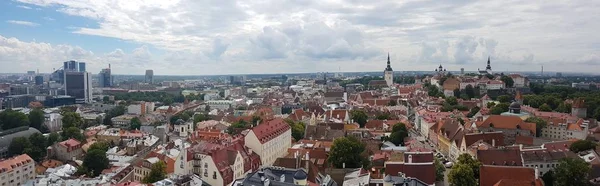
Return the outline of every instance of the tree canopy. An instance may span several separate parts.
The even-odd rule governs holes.
[[[335,139],[332,146],[331,145],[330,153],[327,161],[337,168],[342,168],[345,164],[345,168],[358,168],[362,166],[364,161],[368,161],[361,154],[365,149],[365,144],[360,141],[356,138],[352,136],[347,136],[349,137],[344,137]]]
[[[28,116],[24,114],[21,112],[9,109],[0,112],[0,125],[3,130],[6,130],[23,126],[28,126],[30,125]]]
[[[368,116],[365,112],[366,111],[360,110],[351,110],[350,113],[352,120],[360,125],[361,128],[363,128],[367,122]]]
[[[68,139],[72,138],[77,140],[83,143],[84,141],[85,143],[85,137],[79,128],[75,127],[71,127],[61,131],[63,132],[62,137],[64,139]]]
[[[8,150],[9,156],[13,156],[23,154],[25,151],[25,149],[29,149],[33,147],[33,146],[27,137],[15,137],[11,142],[8,148]]]
[[[477,185],[477,180],[479,177],[479,168],[481,164],[478,160],[474,159],[468,154],[461,154],[458,158],[456,163],[448,175],[448,178],[451,185],[456,186],[469,186],[473,185],[473,186]]]
[[[86,174],[91,177],[95,177],[101,174],[103,170],[109,167],[109,161],[106,155],[106,152],[101,150],[102,149],[91,149],[93,150],[89,150],[85,156],[82,166],[87,170]]]
[[[34,109],[29,112],[28,118],[30,122],[30,127],[35,128],[41,131],[42,131],[42,126],[45,120],[44,113],[41,109]]]
[[[105,151],[105,152],[109,150],[110,146],[111,145],[107,142],[103,141],[98,141],[100,142],[96,142],[89,147],[88,150],[89,151],[96,149],[103,151]]]
[[[501,81],[505,83],[503,84],[505,84],[507,88],[513,87],[514,83],[514,81],[511,77],[504,75],[501,77]]]
[[[574,142],[573,142],[570,147],[569,146],[570,151],[577,153],[583,151],[591,150],[596,148],[597,144],[595,142],[588,140],[578,140]]]
[[[162,161],[157,161],[159,162],[155,163],[152,165],[150,173],[145,177],[144,177],[142,182],[145,183],[152,183],[165,179],[167,174],[166,171],[166,164]]]
[[[446,169],[442,163],[436,158],[435,161],[436,178],[436,181],[444,181],[444,173]]]
[[[500,103],[510,103],[512,100],[511,96],[507,95],[500,95],[502,96],[498,96],[497,99]]]
[[[403,123],[398,123],[394,125],[392,129],[392,132],[389,137],[390,142],[391,142],[396,145],[404,145],[404,139],[409,136],[408,130],[405,124]]]
[[[530,117],[526,119],[525,122],[535,123],[536,125],[536,137],[541,137],[542,135],[542,129],[546,127],[547,126],[547,122],[544,120],[540,118],[536,117]]]
[[[591,168],[588,165],[583,159],[579,158],[564,158],[559,161],[558,165],[554,170],[554,186],[573,186],[571,185],[584,186],[589,185],[588,176]]]
[[[142,124],[139,118],[137,117],[135,117],[131,119],[130,122],[130,129],[133,130],[138,130],[140,129]]]
[[[511,106],[507,103],[500,103],[494,106],[490,109],[490,113],[493,115],[499,115],[504,112],[508,112],[509,110],[509,106]]]
[[[84,123],[83,119],[78,113],[72,112],[64,112],[62,115],[62,129],[65,130],[72,127],[78,128]]]

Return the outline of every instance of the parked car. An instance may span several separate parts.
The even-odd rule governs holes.
[[[451,162],[448,162],[444,163],[444,166],[447,168],[451,168],[453,165],[453,163]]]

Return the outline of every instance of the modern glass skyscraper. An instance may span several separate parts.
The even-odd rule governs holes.
[[[109,68],[105,68],[107,69],[102,69],[98,75],[98,80],[100,88],[101,87],[112,87],[113,85],[113,79],[111,73],[111,69]]]
[[[145,75],[145,82],[147,83],[152,84],[154,83],[153,78],[153,70],[146,70]]]

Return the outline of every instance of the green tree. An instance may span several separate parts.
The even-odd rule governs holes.
[[[488,102],[486,105],[486,107],[491,109],[492,108],[497,104],[494,102]]]
[[[564,158],[559,161],[558,165],[554,170],[554,186],[574,186],[572,185],[583,186],[590,185],[588,179],[588,175],[591,169],[587,163],[583,159],[579,158]]]
[[[89,151],[96,149],[100,150],[105,152],[109,150],[110,146],[110,144],[108,142],[104,141],[99,141],[101,142],[96,142],[89,147],[88,150]]]
[[[22,154],[24,153],[26,149],[31,149],[33,146],[27,137],[15,137],[11,142],[8,148],[8,152],[9,156],[13,156]]]
[[[473,86],[469,84],[469,86],[468,84],[465,88],[465,92],[469,99],[474,98],[475,96],[475,91]]]
[[[398,105],[397,101],[392,99],[391,101],[390,99],[390,103],[389,101],[387,105],[390,106],[394,106]]]
[[[445,100],[446,103],[452,106],[457,105],[458,103],[458,101],[456,97],[447,97]]]
[[[504,112],[508,112],[509,108],[509,104],[507,103],[500,103],[496,105],[490,110],[490,111],[491,114],[495,115],[499,115]]]
[[[26,115],[21,112],[9,109],[8,109],[1,112],[0,113],[0,124],[3,130],[6,130],[23,126],[29,126],[29,119]]]
[[[210,120],[210,116],[209,116],[206,114],[197,114],[195,115],[194,116],[194,123],[198,123],[199,122]]]
[[[583,151],[592,150],[590,149],[595,149],[597,145],[595,142],[588,140],[578,140],[574,142],[573,142],[569,148],[571,152],[577,153]]]
[[[73,112],[64,112],[62,115],[62,122],[63,124],[62,129],[64,130],[68,128],[73,127],[79,128],[83,123],[84,122],[82,117],[77,113]]]
[[[55,132],[53,132],[49,134],[47,141],[48,146],[52,145],[57,142],[61,140],[61,136],[57,133]]]
[[[542,176],[542,180],[544,181],[544,186],[553,186],[554,178],[554,174],[553,170],[551,170],[547,172]]]
[[[478,160],[473,158],[468,154],[461,154],[457,159],[457,164],[461,164],[468,165],[472,170],[474,178],[478,179],[480,177],[479,173],[479,169],[482,164]]]
[[[296,122],[292,127],[292,137],[297,141],[303,139],[305,131],[305,124],[301,122]]]
[[[473,107],[467,115],[468,118],[471,118],[472,117],[480,111],[480,108],[476,106],[477,107]]]
[[[542,129],[543,129],[547,126],[547,122],[544,120],[540,118],[536,117],[530,117],[526,119],[525,122],[535,123],[536,125],[536,137],[538,137],[542,136]]]
[[[473,170],[469,165],[463,164],[457,164],[451,169],[448,175],[449,182],[451,186],[476,186],[478,185],[477,180],[478,179],[472,175],[474,175]]]
[[[501,79],[502,83],[503,81],[507,88],[513,87],[514,83],[513,79],[511,77],[507,76],[502,76]]]
[[[153,164],[150,172],[147,176],[143,178],[143,183],[152,183],[165,179],[167,174],[166,171],[166,164],[162,161],[158,161],[158,162]]]
[[[102,100],[104,104],[105,103],[108,103],[110,100],[109,96],[104,96]]]
[[[378,114],[376,117],[377,120],[386,120],[390,119],[390,113],[380,113],[382,114]]]
[[[547,104],[546,103],[542,104],[539,108],[539,111],[550,112],[552,111],[552,108]]]
[[[331,147],[329,155],[328,160],[333,166],[337,168],[341,168],[345,165],[346,168],[358,168],[362,166],[365,159],[361,154],[365,149],[365,144],[360,141],[356,138],[352,136],[347,136],[349,137],[344,137],[335,139]]]
[[[444,181],[444,173],[446,170],[446,169],[442,163],[436,158],[435,161],[436,178],[436,181]]]
[[[392,129],[392,132],[389,137],[390,142],[394,143],[396,145],[404,145],[404,139],[409,136],[408,130],[405,124],[403,123],[398,123],[394,125]]]
[[[43,135],[39,133],[33,133],[29,138],[30,143],[31,141],[32,147],[28,149],[25,149],[25,153],[26,153],[31,156],[30,157],[36,161],[40,161],[46,156],[48,144],[47,138]]]
[[[571,109],[572,105],[570,104],[566,104],[563,102],[561,102],[555,110],[557,112],[566,113],[570,113],[571,111]]]
[[[510,103],[512,99],[510,96],[506,95],[500,95],[502,96],[498,96],[497,99],[500,103]]]
[[[140,119],[137,117],[135,117],[131,119],[130,122],[130,129],[133,130],[138,130],[140,129],[142,124],[141,123]]]
[[[461,92],[459,88],[457,88],[453,90],[453,93],[454,97],[458,98],[459,96],[460,98]]]
[[[29,112],[28,118],[30,122],[30,127],[38,129],[38,130],[42,130],[42,126],[45,120],[44,113],[41,109],[33,109],[33,110]]]
[[[82,166],[87,168],[88,172],[87,171],[87,175],[91,177],[95,177],[101,174],[103,170],[109,167],[109,161],[106,155],[106,152],[101,150],[102,149],[93,149],[88,151],[84,158],[84,160]]]
[[[352,110],[350,113],[352,120],[360,125],[361,128],[363,128],[367,122],[368,116],[365,112],[366,111],[360,110]]]
[[[81,142],[84,142],[85,140],[85,138],[80,129],[76,127],[71,127],[64,130],[63,129],[63,134],[62,136],[64,140],[72,138],[77,140]]]

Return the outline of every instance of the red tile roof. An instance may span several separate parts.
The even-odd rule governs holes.
[[[533,168],[519,167],[497,166],[484,165],[480,167],[480,186],[493,186],[499,182],[507,180],[524,181],[531,183],[531,185],[536,185],[535,173]]]
[[[522,166],[522,160],[519,149],[491,149],[489,150],[483,150],[477,151],[477,158],[482,164],[486,165],[490,165],[513,166]]]
[[[259,141],[263,144],[280,135],[291,129],[287,123],[282,119],[281,118],[277,118],[272,120],[264,122],[253,128],[252,129]]]
[[[411,177],[416,178],[432,186],[435,182],[435,167],[433,163],[433,153],[417,153],[412,154],[413,163],[407,163],[409,155],[405,154],[404,163],[385,163],[385,174],[389,175],[398,176],[399,171],[400,172],[404,173],[407,177]]]
[[[476,142],[480,140],[487,143],[491,145],[493,140],[495,144],[495,146],[504,146],[504,136],[502,132],[485,132],[481,133],[475,133],[467,134],[464,136],[465,140],[465,144],[467,147],[470,146]]]
[[[492,124],[493,128],[506,129],[517,129],[517,127],[519,127],[523,130],[529,130],[534,136],[536,133],[536,127],[535,123],[532,123],[524,122],[520,117],[516,116],[491,115],[478,126],[479,127],[490,127],[490,124]]]
[[[0,173],[8,172],[10,171],[17,166],[21,166],[27,163],[33,162],[33,159],[29,156],[27,154],[23,154],[21,155],[15,156],[9,159],[6,159],[2,161],[0,161]]]

